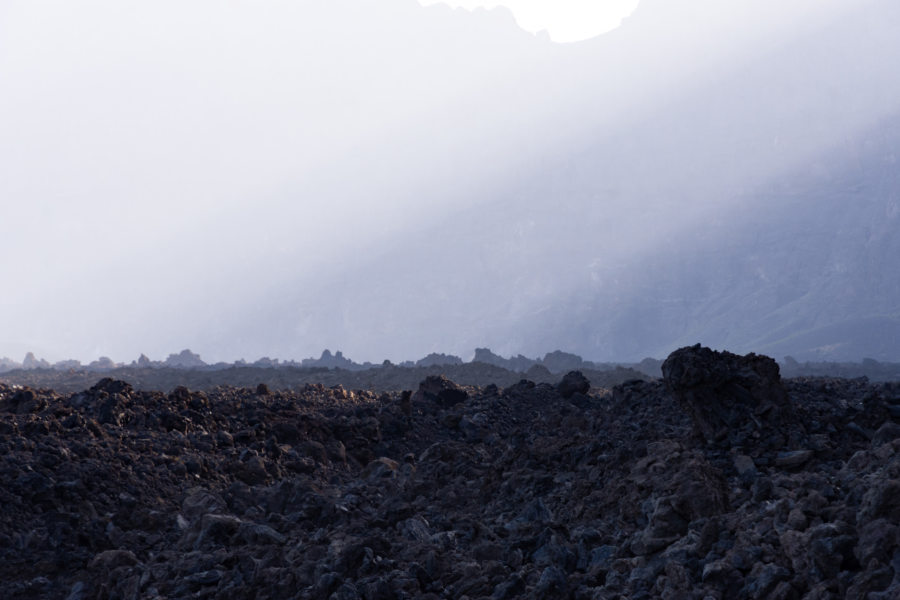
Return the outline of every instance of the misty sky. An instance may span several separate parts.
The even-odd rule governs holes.
[[[0,200],[4,227],[0,242],[0,355],[19,359],[30,350],[53,361],[66,358],[131,360],[142,352],[157,360],[188,346],[208,361],[317,355],[325,347],[359,360],[401,360],[440,350],[468,357],[477,345],[508,353],[571,349],[567,327],[545,327],[541,317],[581,285],[656,251],[707,219],[712,206],[720,218],[730,209],[724,190],[737,190],[787,170],[897,110],[894,61],[874,64],[863,54],[889,35],[888,24],[833,56],[828,69],[806,56],[817,67],[793,90],[789,71],[773,75],[777,90],[761,79],[758,99],[715,85],[766,56],[889,5],[879,1],[821,0],[670,3],[644,0],[619,28],[579,43],[560,44],[522,29],[537,29],[528,10],[463,10],[416,0],[236,1],[8,0],[0,4]],[[804,88],[847,74],[875,91],[855,95]],[[710,110],[691,101],[697,89],[728,104]],[[659,124],[653,119],[676,109],[685,118]],[[546,28],[564,30],[561,17],[548,15]],[[681,127],[691,123],[705,130],[700,140]],[[744,148],[740,161],[725,159],[738,143]]]

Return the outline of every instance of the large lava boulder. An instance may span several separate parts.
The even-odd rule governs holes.
[[[758,446],[776,450],[796,441],[798,424],[782,383],[778,365],[772,358],[752,353],[742,356],[727,352],[716,351],[697,345],[676,350],[662,364],[663,379],[667,388],[692,418],[695,435],[708,443],[725,441],[734,446]]]
[[[573,397],[576,393],[586,395],[590,389],[590,381],[579,371],[570,371],[565,375],[557,386],[558,391],[562,397],[568,399]]]
[[[465,402],[469,396],[466,391],[443,375],[430,375],[420,383],[419,388],[412,398],[413,403],[431,402],[442,408],[449,408],[459,403]]]

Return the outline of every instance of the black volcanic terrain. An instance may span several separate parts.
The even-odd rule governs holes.
[[[0,385],[0,598],[119,599],[243,599],[558,598],[879,599],[900,598],[900,384],[836,378],[781,378],[777,363],[762,355],[739,356],[695,346],[675,351],[662,365],[663,379],[639,378],[628,370],[551,375],[548,381],[489,379],[512,371],[482,369],[483,381],[462,386],[436,373],[408,369],[419,381],[381,381],[334,385],[335,371],[320,370],[321,382],[279,387],[278,382],[199,381],[213,372],[180,371],[182,385],[170,387],[178,372],[156,369],[158,380],[126,382],[127,370],[72,391],[54,392],[51,371],[33,371],[37,386]],[[54,372],[63,387],[77,385],[76,373]],[[452,377],[456,366],[432,367]]]

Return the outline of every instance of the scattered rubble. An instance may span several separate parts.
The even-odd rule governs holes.
[[[448,378],[428,377],[408,389],[383,392],[318,384],[283,390],[273,384],[145,391],[130,382],[107,378],[76,394],[0,384],[0,597],[29,599],[208,598],[364,599],[645,598],[900,598],[900,384],[838,379],[782,379],[766,357],[732,355],[695,347],[679,350],[666,361],[664,381],[628,380],[608,390],[584,384],[589,374],[558,376],[553,384],[522,380],[501,385],[458,385]]]

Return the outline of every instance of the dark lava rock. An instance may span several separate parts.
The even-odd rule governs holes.
[[[579,371],[569,371],[563,378],[557,386],[557,389],[562,397],[568,399],[577,393],[583,395],[588,393],[590,389],[590,381]]]
[[[90,388],[89,392],[93,395],[97,395],[101,393],[110,394],[120,394],[124,396],[130,396],[133,392],[133,387],[128,382],[113,379],[108,377],[100,380],[97,384]]]
[[[457,385],[442,375],[438,376],[430,376],[420,383],[418,391],[413,395],[412,402],[429,402],[434,403],[443,408],[449,408],[466,401],[468,397],[468,393]]]
[[[781,381],[778,364],[769,357],[753,354],[743,356],[713,350],[697,345],[675,350],[662,365],[663,378],[666,386],[692,418],[695,435],[709,444],[726,440],[733,446],[753,445],[780,448],[797,437],[796,417]]]
[[[339,387],[335,381],[259,388],[257,374],[243,387],[214,386],[202,392],[171,385],[172,392],[143,391],[131,383],[111,378],[67,397],[41,387],[0,387],[0,598],[89,600],[94,598],[317,599],[568,598],[807,599],[900,597],[900,431],[886,403],[898,398],[896,386],[841,379],[780,379],[769,358],[718,353],[696,347],[680,350],[667,360],[667,382],[623,378],[608,391],[567,375],[572,387],[518,378],[485,387],[462,387],[441,376],[424,379],[415,394]]]

